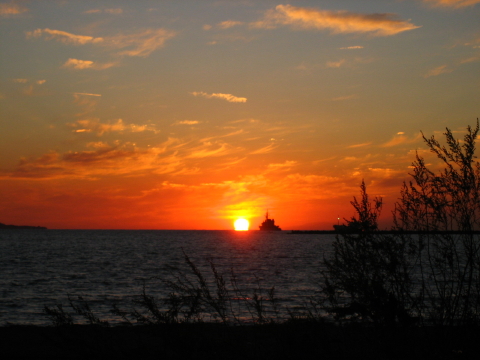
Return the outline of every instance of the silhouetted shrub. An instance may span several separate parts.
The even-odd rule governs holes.
[[[442,161],[444,168],[436,173],[428,168],[423,158],[417,154],[413,167],[412,181],[404,184],[394,211],[394,232],[387,234],[377,231],[377,221],[382,205],[382,199],[376,198],[370,203],[364,182],[361,186],[362,199],[351,201],[357,215],[347,222],[347,227],[359,229],[355,233],[347,232],[339,234],[333,244],[333,255],[323,261],[326,267],[323,291],[325,298],[324,308],[338,319],[361,319],[380,324],[401,324],[406,325],[421,321],[442,325],[452,325],[478,323],[480,306],[480,236],[477,231],[480,227],[480,164],[475,159],[475,144],[479,129],[478,119],[475,130],[469,126],[462,142],[455,139],[451,130],[446,128],[446,146],[440,144],[433,136],[429,139],[423,137],[430,150]]]
[[[418,255],[420,260],[419,275],[426,314],[435,323],[444,325],[465,324],[479,321],[480,291],[480,234],[473,232],[480,229],[480,163],[475,160],[476,141],[479,131],[478,118],[477,125],[473,130],[469,125],[463,141],[456,140],[448,127],[445,132],[446,146],[439,143],[433,136],[428,139],[422,136],[429,148],[440,160],[444,168],[436,172],[430,170],[422,157],[417,154],[413,167],[412,181],[404,184],[394,213],[396,229],[417,231]]]
[[[337,235],[336,239],[333,243],[333,253],[331,257],[323,260],[325,265],[323,294],[325,297],[324,308],[338,319],[352,319],[372,322],[379,324],[392,325],[396,323],[409,324],[416,315],[414,308],[415,300],[412,296],[413,291],[412,266],[411,262],[412,256],[415,252],[415,244],[402,237],[382,234],[378,232],[377,220],[380,214],[382,206],[382,198],[376,198],[370,203],[365,184],[362,180],[361,189],[361,200],[354,199],[352,203],[357,213],[347,224],[354,223],[359,224],[360,231],[353,233],[348,232]]]

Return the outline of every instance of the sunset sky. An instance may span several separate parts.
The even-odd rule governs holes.
[[[416,150],[434,165],[434,160],[424,146],[420,131],[441,138],[446,126],[462,138],[463,130],[480,116],[480,0],[327,0],[253,1],[202,0],[126,1],[0,1],[0,223],[66,229],[233,229],[233,220],[244,216],[256,230],[267,210],[283,229],[332,229],[338,218],[349,218],[354,214],[350,203],[364,178],[370,195],[384,197],[383,224],[387,226],[403,180],[407,179]]]

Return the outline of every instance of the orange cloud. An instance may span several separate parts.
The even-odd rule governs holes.
[[[284,161],[286,162],[282,163],[269,164],[267,169],[266,172],[267,173],[279,171],[287,171],[291,170],[291,168],[297,165],[297,161]]]
[[[192,92],[191,94],[195,96],[201,96],[207,98],[216,98],[225,100],[229,102],[238,103],[243,103],[247,101],[247,98],[243,97],[238,97],[231,94],[218,93],[214,93],[210,94],[203,92]]]
[[[366,142],[368,143],[364,143],[352,145],[348,146],[348,148],[356,148],[368,146],[372,144],[371,142]]]
[[[273,143],[266,146],[256,150],[250,152],[249,154],[253,155],[258,154],[263,154],[268,153],[274,150],[277,146],[277,145]]]
[[[460,8],[464,7],[473,6],[478,3],[480,3],[480,0],[422,0],[423,2],[431,4],[434,6],[441,7],[447,7]]]
[[[449,73],[453,71],[453,69],[448,68],[447,65],[442,65],[428,71],[424,76],[425,78],[441,75],[439,74]]]
[[[90,68],[93,66],[93,61],[83,60],[76,59],[70,58],[64,63],[62,67],[69,68],[78,69],[76,70]]]
[[[87,96],[92,96],[99,97],[103,96],[100,94],[86,93],[81,93],[77,92],[75,93],[74,94],[75,98],[78,98],[76,97],[80,95]]]
[[[0,16],[8,17],[9,16],[22,14],[23,13],[29,11],[27,8],[20,5],[12,1],[11,3],[1,3],[0,6]]]
[[[101,137],[104,133],[113,132],[124,132],[122,131],[135,132],[152,131],[157,133],[153,125],[140,125],[132,124],[128,125],[124,123],[122,119],[118,119],[116,122],[110,123],[102,123],[97,119],[86,119],[84,120],[79,120],[74,123],[68,125],[71,127],[75,128],[74,132],[78,133],[87,132],[94,132]]]
[[[202,144],[189,150],[189,153],[186,154],[185,158],[198,158],[215,157],[227,155],[237,152],[238,149],[233,148],[233,147],[226,143],[215,143],[213,144],[209,142],[206,142]]]
[[[68,178],[84,178],[95,179],[99,176],[112,175],[125,175],[141,171],[153,170],[157,161],[157,156],[162,150],[157,148],[149,149],[140,149],[131,143],[119,144],[112,146],[102,143],[88,143],[88,146],[94,150],[90,150],[75,152],[68,152],[63,155],[57,152],[50,152],[36,159],[30,159],[22,158],[15,171],[2,178],[21,178],[42,180],[43,179]]]
[[[138,33],[127,35],[120,35],[113,37],[107,39],[109,47],[118,48],[130,48],[130,50],[125,50],[119,53],[119,55],[136,56],[145,57],[149,55],[154,51],[164,46],[165,42],[177,34],[173,31],[160,28],[161,29],[148,29]]]
[[[370,34],[374,36],[389,36],[415,29],[420,27],[406,21],[397,19],[394,14],[381,13],[367,14],[363,14],[346,11],[338,11],[320,10],[312,8],[306,8],[296,7],[289,5],[279,5],[274,9],[267,11],[263,20],[250,24],[254,27],[265,28],[274,28],[280,25],[294,26],[303,29],[330,30],[333,34],[348,33],[361,33]]]
[[[95,99],[101,97],[101,94],[81,93],[73,93],[74,101],[74,103],[82,109],[81,112],[80,112],[75,115],[79,117],[84,115],[93,112],[95,109],[99,99]]]
[[[164,46],[165,42],[169,39],[175,36],[175,32],[161,28],[159,29],[147,29],[137,33],[126,35],[122,34],[111,37],[97,37],[78,35],[58,30],[47,29],[38,29],[34,31],[26,33],[27,38],[38,38],[44,36],[48,40],[54,39],[67,44],[81,45],[90,44],[100,45],[115,49],[126,49],[119,52],[118,55],[146,57],[156,50]]]
[[[416,135],[414,138],[410,138],[406,136],[405,136],[403,132],[398,132],[396,136],[394,136],[391,140],[386,143],[383,144],[382,147],[391,147],[403,144],[410,144],[419,142],[422,138],[421,134]]]
[[[26,96],[38,96],[44,94],[46,94],[39,91],[38,90],[38,86],[43,85],[46,81],[45,79],[39,80],[35,80],[23,78],[16,78],[11,80],[17,84],[22,84],[27,85],[20,89],[19,88],[20,93]]]
[[[20,83],[24,84],[30,81],[29,80],[29,79],[20,78],[12,79],[12,81],[16,83]],[[34,84],[41,85],[43,84],[47,81],[44,79],[40,80],[33,81],[36,83]]]
[[[196,125],[200,123],[199,121],[195,120],[185,120],[181,121],[178,121],[171,125]]]
[[[244,23],[240,21],[236,21],[228,20],[229,21],[224,21],[220,23],[217,25],[219,28],[226,29],[236,26],[243,25]]]
[[[344,96],[333,98],[332,97],[331,101],[340,101],[356,99],[358,98],[358,95],[354,94],[350,95]]]
[[[480,54],[479,56],[475,56],[461,60],[460,63],[463,64],[467,63],[480,61]]]
[[[34,31],[26,33],[28,39],[32,37],[37,38],[42,37],[44,34],[47,40],[54,39],[61,42],[68,44],[80,45],[84,45],[90,43],[96,44],[100,43],[104,41],[104,39],[100,37],[94,38],[96,37],[89,36],[77,35],[63,31],[58,30],[54,30],[47,28],[43,29],[37,29]]]
[[[123,13],[123,9],[119,8],[113,8],[109,9],[94,9],[83,12],[86,14],[96,14],[100,13],[117,14],[121,14]]]
[[[76,59],[72,58],[69,58],[62,66],[62,67],[67,68],[71,68],[77,70],[89,69],[100,70],[106,69],[116,65],[114,64],[116,63],[106,63],[102,64],[93,62],[94,61]]]
[[[354,49],[362,49],[365,47],[361,46],[351,46],[347,47],[344,47],[338,48],[343,50],[345,49],[349,49],[347,50]]]
[[[162,143],[154,146],[140,147],[134,143],[115,141],[112,145],[102,142],[91,142],[87,144],[87,150],[63,153],[52,152],[35,159],[22,159],[16,170],[5,177],[10,178],[28,178],[37,179],[60,178],[94,178],[105,175],[150,174],[157,174],[186,175],[197,174],[201,171],[198,165],[210,157],[217,159],[209,166],[209,173],[224,167],[233,161],[230,157],[224,162],[220,161],[216,158],[225,157],[244,151],[243,148],[234,146],[222,141],[202,142],[187,141],[183,142],[179,139],[170,138]],[[111,123],[100,123],[98,119],[88,119],[69,124],[76,132],[80,133],[96,132],[99,136],[109,132],[115,132],[156,131],[152,126],[127,125],[120,119]]]
[[[326,66],[330,68],[339,68],[347,61],[344,59],[342,59],[338,61],[334,61],[328,62],[327,61]]]

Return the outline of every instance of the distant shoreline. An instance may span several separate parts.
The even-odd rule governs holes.
[[[8,225],[1,223],[0,224],[0,229],[48,229],[45,227],[39,226],[35,226],[17,225]]]

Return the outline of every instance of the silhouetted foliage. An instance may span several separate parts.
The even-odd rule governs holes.
[[[185,263],[187,267],[187,272],[178,272],[171,275],[170,279],[149,279],[158,280],[170,291],[165,297],[157,298],[147,293],[147,280],[143,281],[142,292],[132,300],[133,307],[129,310],[120,309],[115,303],[110,312],[121,319],[122,324],[127,325],[139,324],[152,325],[190,323],[199,323],[210,321],[226,324],[239,324],[245,322],[260,324],[273,323],[280,320],[278,304],[275,294],[275,287],[265,289],[261,285],[260,279],[256,278],[255,287],[249,289],[252,293],[248,294],[245,289],[240,288],[236,275],[231,269],[229,282],[217,269],[213,261],[207,259],[211,272],[210,276],[205,276],[184,252]],[[109,326],[108,322],[101,319],[95,315],[87,301],[81,295],[74,300],[68,295],[68,302],[74,314],[66,312],[61,304],[52,307],[44,306],[44,312],[54,326],[74,325],[74,316],[79,316],[90,325],[96,325]]]
[[[53,325],[58,327],[65,326],[73,325],[73,320],[72,316],[68,313],[64,311],[62,304],[58,304],[53,307],[44,306],[44,314],[49,318]]]
[[[339,319],[361,319],[380,324],[411,324],[417,321],[426,321],[441,325],[450,325],[478,323],[480,307],[480,235],[474,231],[480,228],[480,164],[475,159],[475,144],[479,129],[479,121],[474,129],[469,126],[462,142],[455,139],[451,130],[446,128],[446,147],[433,138],[423,138],[428,147],[441,161],[444,168],[436,173],[428,167],[423,158],[417,154],[413,166],[412,181],[404,183],[394,211],[394,233],[387,235],[377,231],[377,222],[383,200],[376,198],[370,203],[363,181],[361,187],[362,200],[351,201],[357,215],[347,222],[347,227],[358,227],[362,231],[338,234],[333,246],[333,255],[324,261],[326,267],[324,288],[325,308]]]
[[[396,323],[408,324],[412,322],[414,311],[414,300],[411,296],[413,281],[412,283],[410,258],[414,250],[414,244],[399,237],[379,233],[377,222],[382,206],[382,198],[375,198],[370,203],[365,184],[362,180],[361,189],[361,200],[353,199],[352,204],[356,211],[356,216],[352,217],[352,221],[347,221],[349,228],[351,223],[358,224],[360,231],[356,233],[344,233],[337,236],[333,244],[333,253],[331,257],[323,260],[327,270],[323,273],[325,280],[323,291],[325,298],[324,308],[334,315],[336,319],[351,319],[371,321],[377,324],[383,324],[392,325]]]
[[[365,182],[363,180],[360,186],[361,192],[361,198],[360,202],[355,196],[351,203],[354,208],[356,212],[357,216],[353,216],[350,221],[347,221],[349,227],[354,228],[361,232],[367,233],[373,231],[378,230],[378,225],[377,221],[381,213],[383,202],[382,204],[382,199],[377,197],[371,202],[369,200],[368,193],[367,195]]]
[[[473,232],[480,229],[480,163],[475,160],[476,141],[479,130],[478,118],[475,129],[468,126],[463,141],[456,140],[448,127],[445,132],[446,146],[437,141],[434,136],[430,138],[423,137],[428,147],[440,160],[444,168],[436,173],[429,169],[423,158],[417,154],[413,166],[412,181],[403,184],[400,197],[394,213],[395,227],[400,230],[412,230],[420,232],[417,238],[418,256],[420,260],[419,274],[426,310],[430,319],[439,324],[450,325],[461,323],[478,322],[480,306],[480,235]]]

